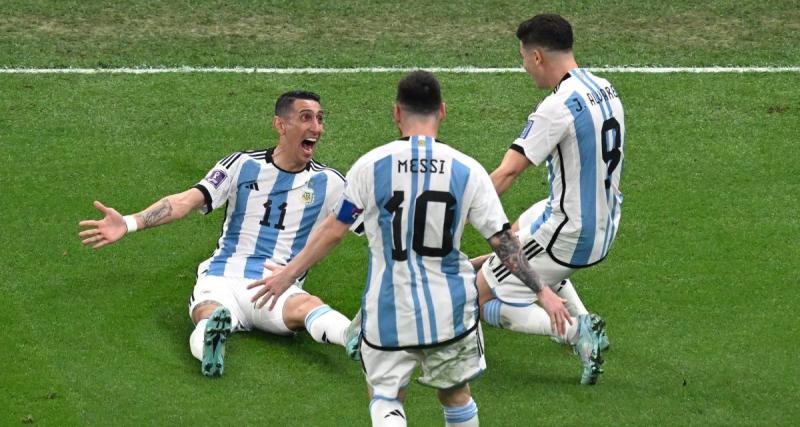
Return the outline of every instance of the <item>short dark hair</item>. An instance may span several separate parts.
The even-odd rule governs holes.
[[[312,100],[320,103],[320,96],[313,92],[302,90],[293,90],[280,95],[275,105],[275,116],[283,116],[291,111],[295,100],[300,99]]]
[[[437,111],[440,107],[442,102],[441,91],[439,83],[435,77],[431,72],[421,70],[417,70],[410,73],[401,79],[398,85],[396,101],[401,108],[409,112],[424,115],[428,115]]]
[[[572,49],[573,43],[573,33],[572,28],[569,22],[561,16],[556,14],[539,14],[521,23],[518,27],[516,35],[525,47],[537,46],[553,50],[566,51]]]

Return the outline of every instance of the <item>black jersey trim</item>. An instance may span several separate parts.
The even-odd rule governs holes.
[[[552,92],[554,94],[559,90],[560,86],[563,82],[571,77],[571,73],[567,72],[558,83],[555,87]]]
[[[602,261],[606,256],[592,263],[584,265],[575,265],[558,259],[553,252],[552,249],[557,239],[560,232],[567,223],[569,219],[564,208],[564,201],[567,190],[564,166],[564,161],[561,150],[560,144],[556,146],[558,152],[559,162],[559,167],[561,172],[562,192],[559,203],[561,211],[564,212],[565,219],[556,229],[546,249],[547,252],[553,261],[560,265],[571,268],[585,268],[596,264]]]
[[[490,239],[510,229],[511,229],[511,225],[507,222],[505,223],[504,223],[501,229],[495,233],[492,234],[490,238]]]
[[[362,223],[358,225],[354,231],[354,233],[358,235],[362,235],[363,234],[365,230],[365,226],[363,222]]]
[[[273,155],[276,147],[272,147],[265,150],[265,154],[264,159],[267,164],[270,164],[280,171],[291,174],[298,174],[307,171],[311,170],[311,161],[308,162],[303,169],[296,171],[292,171],[286,170],[278,166],[274,161]]]
[[[241,156],[242,152],[235,152],[230,155],[221,161],[219,163],[227,169],[228,169],[232,166],[235,161]]]
[[[312,170],[319,171],[323,171],[327,170],[332,172],[336,175],[343,181],[345,181],[345,177],[336,169],[328,166],[313,159],[311,159],[310,164]]]
[[[517,144],[514,143],[513,142],[509,148],[509,150],[515,151],[524,156],[527,158],[527,157],[523,148]]]
[[[397,351],[421,349],[426,349],[444,346],[463,339],[477,329],[477,328],[481,319],[477,318],[475,324],[466,331],[459,335],[444,341],[433,344],[427,344],[410,346],[390,347],[379,346],[368,341],[362,331],[362,339],[365,344],[374,349],[385,351]]]
[[[197,189],[201,191],[203,195],[207,210],[204,214],[206,215],[210,213],[213,209],[212,206],[212,199],[210,194],[208,190],[204,186],[200,184],[196,184],[196,185],[192,187]]]

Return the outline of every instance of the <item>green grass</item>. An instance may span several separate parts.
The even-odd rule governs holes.
[[[557,11],[571,20],[575,29],[577,52],[585,65],[795,65],[800,63],[800,10],[793,0],[737,1],[715,0],[701,3],[684,0],[665,2],[624,0],[606,1],[549,0],[532,3],[516,1],[348,1],[326,2],[298,1],[182,1],[160,2],[129,0],[125,2],[26,0],[6,0],[1,2],[5,19],[0,20],[0,65],[22,67],[99,67],[177,65],[290,67],[331,67],[415,65],[424,66],[517,66],[519,62],[514,32],[520,21],[540,11]]]
[[[302,86],[322,92],[329,116],[318,159],[344,170],[363,152],[396,136],[389,117],[395,74],[381,75],[323,76],[168,75],[146,76],[6,76],[0,79],[3,144],[4,246],[8,254],[2,268],[3,291],[10,302],[1,356],[13,366],[0,374],[1,424],[15,424],[28,415],[43,424],[244,424],[259,423],[334,425],[368,423],[367,400],[358,364],[348,362],[339,347],[317,345],[305,333],[291,340],[258,333],[236,335],[231,341],[226,376],[214,381],[203,378],[186,345],[191,326],[185,307],[197,263],[209,255],[219,231],[220,213],[204,218],[196,214],[179,223],[129,236],[117,245],[95,252],[79,245],[77,221],[96,216],[90,202],[96,198],[124,212],[137,211],[162,195],[187,189],[227,152],[275,143],[267,122],[272,101],[283,88]],[[489,371],[473,386],[484,425],[580,424],[590,412],[593,424],[788,424],[800,415],[793,403],[799,373],[792,348],[798,337],[789,316],[800,300],[793,288],[798,274],[790,267],[798,257],[798,151],[793,142],[800,108],[794,93],[794,75],[665,76],[611,75],[627,106],[627,161],[623,184],[625,213],[618,240],[608,260],[574,277],[587,305],[606,316],[613,344],[599,387],[578,387],[579,363],[547,340],[486,328]],[[529,107],[539,97],[525,75],[440,75],[450,112],[440,137],[494,168],[523,124]],[[306,287],[348,315],[356,311],[365,275],[365,245],[358,238],[349,238],[333,257],[312,272]],[[512,217],[546,193],[543,170],[532,170],[503,199]],[[441,412],[430,390],[413,384],[406,410],[413,421],[421,425],[440,424]],[[472,231],[463,246],[470,253],[484,252],[488,246]]]
[[[256,333],[232,336],[224,378],[206,380],[187,347],[191,326],[186,307],[197,263],[209,256],[218,236],[222,212],[140,232],[96,253],[79,245],[77,222],[97,215],[90,203],[98,199],[126,213],[141,209],[162,196],[194,185],[217,160],[234,151],[274,145],[270,119],[275,97],[287,89],[302,87],[321,92],[328,121],[317,159],[344,171],[364,152],[397,136],[389,115],[398,74],[318,75],[0,75],[0,180],[2,213],[0,291],[6,300],[0,350],[0,425],[234,425],[369,425],[366,390],[358,364],[349,362],[340,348],[315,344],[305,332],[292,339]],[[796,143],[800,111],[796,74],[645,75],[609,74],[626,105],[627,136],[623,217],[619,237],[607,261],[573,276],[585,303],[606,318],[613,347],[598,387],[580,387],[578,361],[548,340],[485,327],[489,370],[473,386],[483,425],[793,425],[800,416],[794,311],[800,304],[796,289],[800,230],[800,151]],[[304,66],[438,65],[518,66],[513,28],[536,10],[513,1],[404,5],[399,2],[129,2],[112,6],[102,2],[4,1],[0,32],[0,67],[183,65]],[[800,65],[799,15],[793,2],[646,2],[605,2],[541,1],[541,10],[560,10],[575,23],[579,62],[594,65]],[[470,75],[440,74],[449,113],[439,136],[493,169],[524,124],[528,111],[547,93],[535,90],[525,74]],[[310,273],[306,288],[349,316],[357,310],[366,272],[365,242],[351,236],[331,257]],[[502,199],[512,218],[546,194],[545,172],[532,168]],[[442,412],[430,389],[412,384],[406,406],[412,425],[442,425]],[[469,229],[462,248],[473,255],[489,246]]]

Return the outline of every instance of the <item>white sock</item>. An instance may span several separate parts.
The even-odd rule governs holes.
[[[203,353],[204,341],[205,327],[209,319],[202,319],[197,323],[195,328],[191,334],[189,340],[189,344],[192,355],[199,360],[202,361]]]
[[[315,341],[322,343],[331,343],[344,346],[346,342],[346,333],[347,329],[350,324],[350,320],[340,313],[334,310],[329,305],[322,305],[310,311],[305,318],[305,325],[306,329]]]
[[[369,407],[373,427],[406,427],[407,423],[405,414],[402,403],[398,400],[372,399]]]
[[[578,331],[578,322],[577,318],[572,318],[572,324],[567,326],[564,336],[560,336],[552,331],[550,318],[545,310],[537,304],[533,304],[519,307],[501,303],[500,308],[500,322],[502,327],[513,331],[536,335],[553,336],[560,338],[570,343],[577,343]]]
[[[588,312],[577,293],[572,283],[568,278],[553,288],[559,296],[567,301],[565,305],[572,317],[577,317],[583,314],[588,314]]]
[[[479,427],[478,413],[478,409],[476,404],[472,398],[468,403],[462,406],[454,407],[443,406],[446,424],[447,427]]]

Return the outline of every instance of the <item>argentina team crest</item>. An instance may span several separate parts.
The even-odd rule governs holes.
[[[305,187],[302,193],[301,194],[301,200],[305,205],[309,205],[313,203],[315,199],[315,193],[313,189],[309,187]]]

